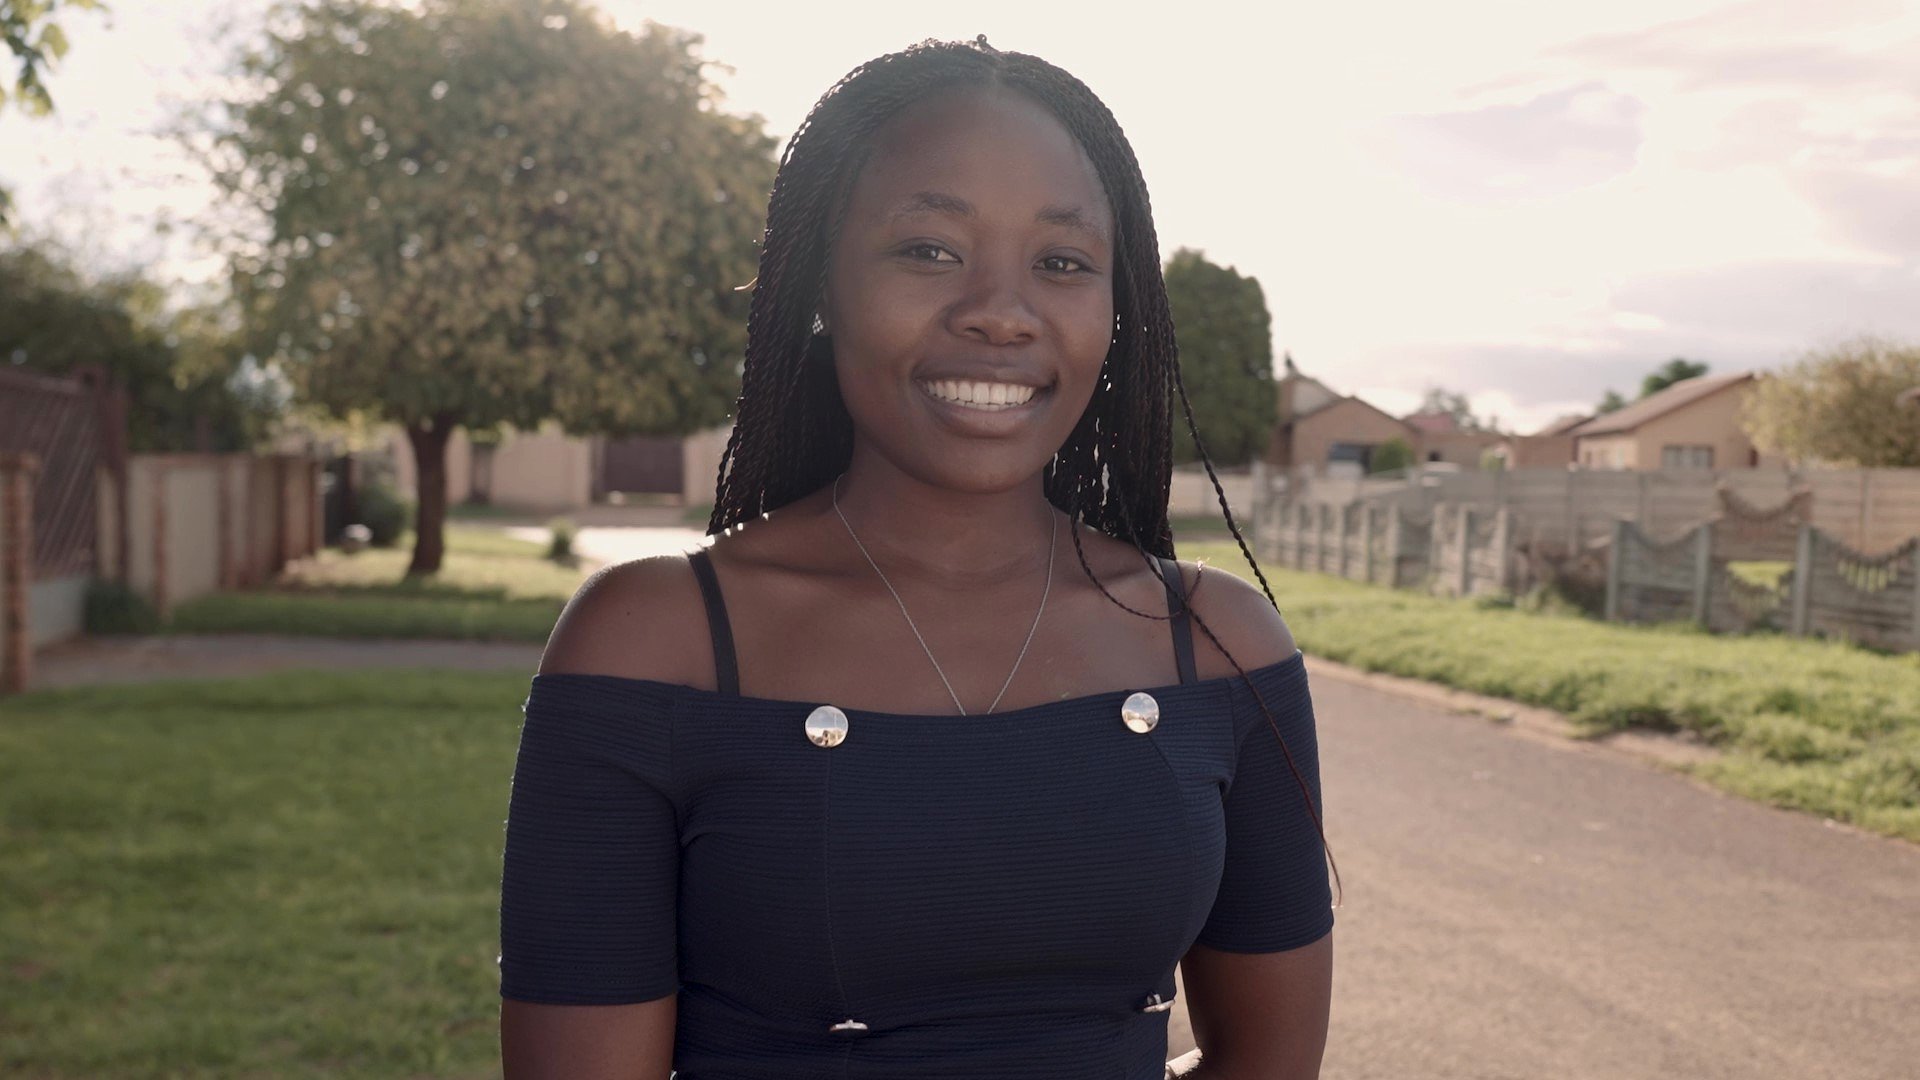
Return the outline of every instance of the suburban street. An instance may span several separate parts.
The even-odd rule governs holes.
[[[1337,917],[1335,992],[1324,1079],[1600,1080],[1668,1078],[1910,1080],[1920,1069],[1920,848],[1724,795],[1614,750],[1523,737],[1479,717],[1453,714],[1338,679],[1314,677],[1329,838],[1346,887]],[[1180,1027],[1169,1050],[1190,1048]]]

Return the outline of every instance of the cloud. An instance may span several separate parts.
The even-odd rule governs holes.
[[[1676,355],[1708,363],[1716,373],[1773,368],[1797,358],[1807,350],[1866,332],[1920,342],[1920,312],[1910,300],[1920,292],[1920,258],[1896,265],[1865,266],[1848,262],[1806,259],[1747,263],[1638,277],[1614,292],[1593,326],[1573,328],[1561,341],[1456,343],[1359,349],[1335,362],[1316,364],[1300,360],[1307,373],[1393,410],[1411,406],[1410,388],[1436,385],[1467,394],[1481,412],[1495,411],[1520,431],[1532,430],[1566,411],[1590,407],[1610,387],[1632,396],[1646,374]]]
[[[1630,170],[1643,137],[1640,124],[1646,105],[1635,97],[1613,91],[1600,81],[1588,81],[1539,94],[1522,104],[1496,104],[1470,110],[1396,117],[1386,122],[1373,147],[1422,188],[1442,198],[1471,202],[1551,197],[1599,183]]]
[[[1871,172],[1830,169],[1801,171],[1793,176],[1794,189],[1814,205],[1835,233],[1865,249],[1911,258],[1920,257],[1920,170],[1909,168],[1900,175],[1879,175]]]
[[[1846,42],[1850,34],[1896,22],[1911,11],[1899,0],[1831,0],[1820,4],[1751,0],[1692,17],[1620,33],[1587,35],[1550,50],[1547,54],[1609,69],[1634,68],[1666,71],[1680,76],[1679,89],[1750,87],[1838,89],[1919,86],[1913,67],[1887,48],[1851,48]],[[1889,45],[1889,34],[1866,34],[1876,46]]]

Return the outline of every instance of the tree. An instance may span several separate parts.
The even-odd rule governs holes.
[[[128,447],[138,452],[242,450],[254,444],[286,402],[270,374],[253,365],[236,341],[237,329],[221,308],[210,304],[169,311],[162,288],[132,273],[90,279],[50,246],[20,245],[0,250],[0,361],[62,376],[96,364],[127,393],[132,406],[128,418]]]
[[[1368,462],[1368,474],[1376,474],[1405,469],[1413,464],[1415,456],[1412,446],[1404,439],[1398,436],[1393,436],[1374,448]]]
[[[234,284],[256,344],[284,364],[300,395],[339,414],[363,409],[402,425],[417,463],[418,515],[410,574],[437,572],[444,552],[447,441],[456,427],[533,429],[550,419],[575,432],[680,434],[722,421],[737,394],[747,298],[773,165],[773,144],[758,120],[723,114],[692,34],[655,26],[627,34],[580,0],[427,0],[404,7],[368,0],[285,5],[237,65],[242,94],[212,115],[204,148],[212,172],[233,203],[257,211],[261,234],[234,256]]]
[[[1681,357],[1673,357],[1665,364],[1643,378],[1639,398],[1646,398],[1676,383],[1707,374],[1710,366],[1705,362],[1691,361]]]
[[[1272,369],[1271,318],[1258,280],[1213,263],[1197,250],[1179,249],[1165,267],[1165,285],[1176,329],[1183,380],[1208,456],[1218,464],[1244,464],[1264,449],[1277,418],[1277,398]],[[1175,402],[1175,461],[1190,462],[1199,457]]]
[[[1457,430],[1470,432],[1497,431],[1497,417],[1489,417],[1484,420],[1475,414],[1465,394],[1434,386],[1429,386],[1416,413],[1427,414],[1443,414],[1451,417]]]
[[[11,91],[0,81],[0,108],[12,101],[30,115],[41,116],[52,112],[53,101],[42,76],[67,53],[68,42],[62,27],[54,18],[60,9],[100,9],[99,0],[0,0],[0,37],[16,60],[16,72]],[[9,224],[11,199],[6,189],[0,185],[0,227]]]
[[[1920,346],[1872,336],[1862,336],[1828,347],[1809,351],[1792,365],[1758,381],[1743,408],[1743,426],[1757,448],[1799,461],[1812,460],[1852,467],[1920,467],[1920,416],[1897,400],[1903,392],[1920,385]]]
[[[1676,383],[1708,374],[1710,364],[1700,361],[1692,361],[1682,357],[1673,357],[1663,365],[1643,378],[1637,400],[1644,399]],[[1610,388],[1596,408],[1596,415],[1602,415],[1616,411],[1630,403],[1621,394]]]

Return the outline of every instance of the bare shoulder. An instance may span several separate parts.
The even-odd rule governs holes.
[[[595,572],[580,586],[561,614],[547,642],[539,668],[540,674],[598,674],[660,681],[711,688],[713,681],[713,665],[705,612],[698,585],[685,555],[663,555],[616,564]]]
[[[1211,678],[1235,674],[1234,666],[1220,650],[1223,645],[1242,669],[1249,671],[1288,659],[1296,650],[1295,640],[1285,621],[1259,585],[1221,568],[1182,560],[1178,563],[1186,583],[1191,609],[1219,641],[1218,647],[1197,624],[1194,629],[1196,662],[1200,678]]]

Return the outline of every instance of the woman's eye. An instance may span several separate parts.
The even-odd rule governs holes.
[[[1044,258],[1041,262],[1042,267],[1049,272],[1062,273],[1071,273],[1084,271],[1088,268],[1077,259],[1067,256],[1056,255]]]
[[[922,243],[908,246],[902,250],[902,254],[917,260],[932,262],[958,262],[957,258],[948,250],[938,245]]]

